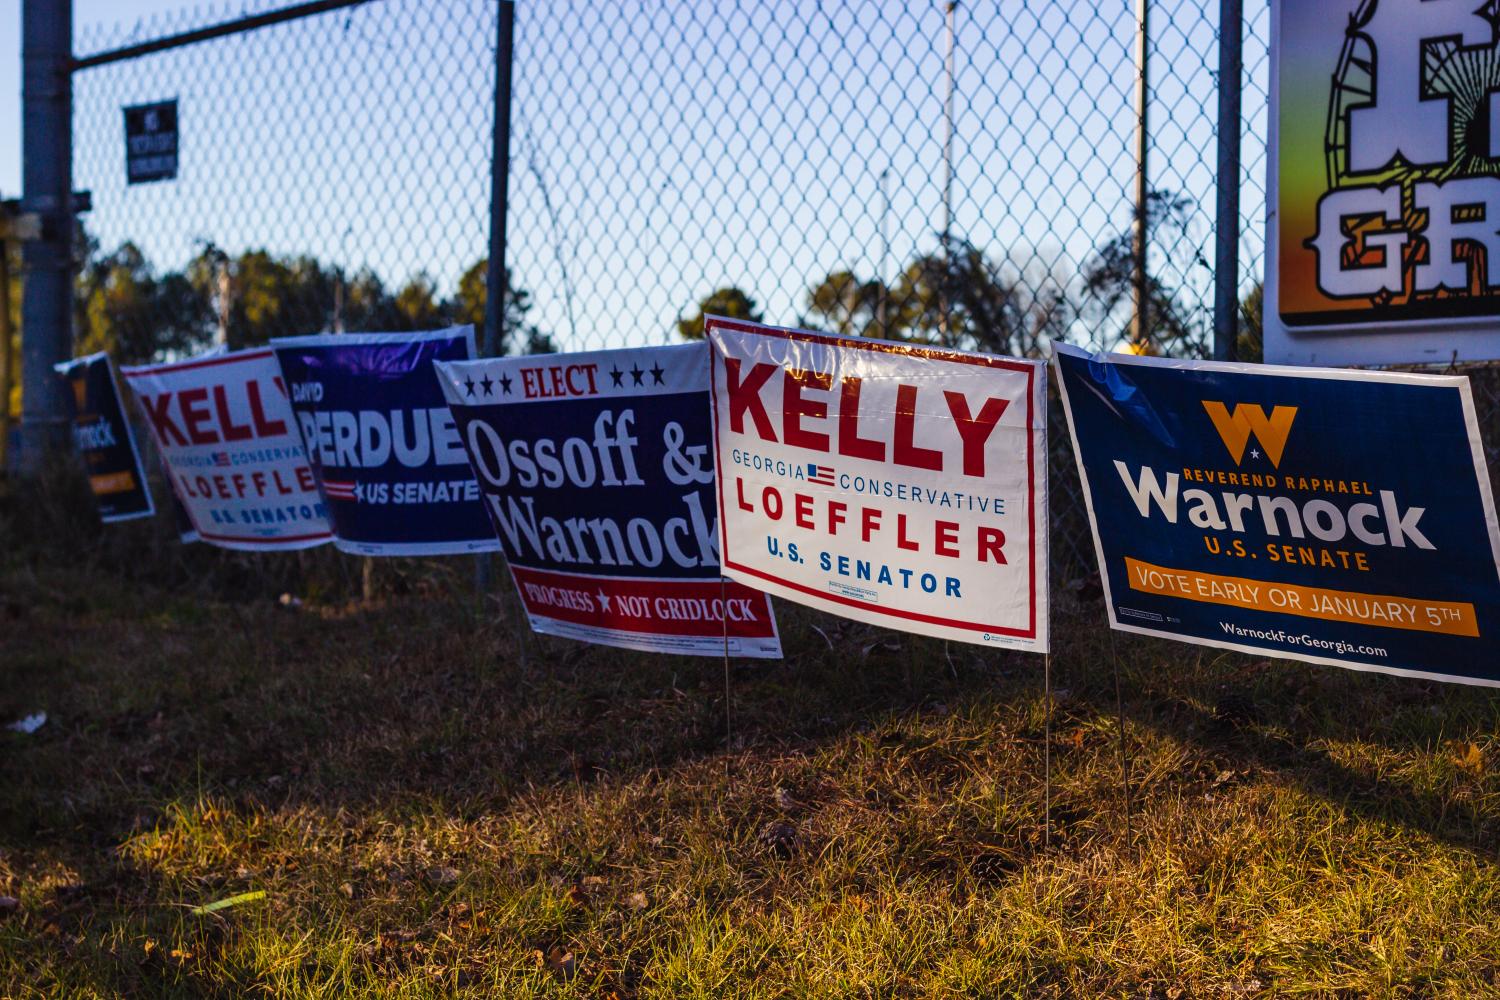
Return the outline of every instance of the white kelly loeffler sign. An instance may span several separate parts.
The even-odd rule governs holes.
[[[723,569],[726,575],[774,594],[859,620],[950,640],[1047,650],[1045,367],[1034,362],[880,341],[859,340],[709,317],[705,330],[711,345],[715,445]]]

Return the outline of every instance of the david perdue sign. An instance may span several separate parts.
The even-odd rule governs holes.
[[[857,620],[941,638],[1044,652],[1047,648],[1046,372],[1043,363],[899,343],[839,337],[709,317],[704,331],[710,343],[722,558],[725,575],[768,592]]]

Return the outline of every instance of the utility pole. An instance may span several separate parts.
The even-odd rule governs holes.
[[[879,287],[878,320],[881,339],[889,339],[887,319],[890,243],[888,228],[888,223],[890,212],[890,197],[888,185],[889,171],[888,167],[879,174],[879,185],[882,201],[882,211],[880,225],[881,257],[879,272]]]
[[[1214,327],[1214,358],[1221,361],[1238,361],[1239,307],[1238,294],[1239,266],[1238,254],[1240,210],[1242,43],[1242,0],[1220,0],[1218,142]]]
[[[958,0],[948,0],[946,11],[946,78],[944,162],[945,174],[943,199],[944,215],[942,237],[945,273],[944,275],[940,333],[945,346],[951,346],[949,286],[952,281],[952,202],[955,78],[956,13]]]
[[[72,355],[72,249],[73,209],[71,167],[71,80],[72,0],[22,0],[23,114],[23,212],[35,215],[41,225],[38,237],[23,244],[22,422],[19,467],[22,474],[35,475],[44,467],[49,457],[66,448],[68,427],[66,389],[52,367]]]
[[[951,237],[952,219],[953,153],[955,85],[955,37],[957,0],[949,0],[946,10],[946,77],[944,154],[945,174],[943,199],[944,211],[943,236],[945,247]]]
[[[1135,97],[1137,120],[1135,198],[1135,212],[1132,253],[1133,260],[1132,279],[1134,298],[1134,324],[1132,334],[1132,347],[1141,354],[1148,348],[1150,339],[1148,281],[1147,276],[1148,182],[1148,18],[1149,0],[1136,0],[1137,23],[1136,51],[1137,73]]]
[[[233,285],[228,254],[221,251],[217,259],[216,276],[217,329],[216,338],[217,346],[229,348],[229,327],[232,304]]]

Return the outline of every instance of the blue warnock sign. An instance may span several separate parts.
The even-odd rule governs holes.
[[[107,354],[98,353],[56,365],[55,369],[69,387],[66,397],[71,405],[75,449],[84,461],[91,489],[96,499],[101,520],[107,523],[152,516],[154,509],[132,430],[125,416],[110,360]]]
[[[1224,364],[1089,354],[1061,345],[1055,361],[1085,492],[1113,628],[1256,653],[1396,674],[1500,687],[1500,533],[1467,377]]]

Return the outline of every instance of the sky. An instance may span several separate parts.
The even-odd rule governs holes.
[[[0,194],[7,198],[18,197],[21,186],[20,142],[21,74],[20,40],[21,36],[21,0],[0,0],[0,39],[5,39],[0,44]],[[180,8],[182,0],[74,0],[75,26],[134,19]]]
[[[667,342],[697,300],[724,283],[745,286],[770,322],[794,324],[805,317],[807,287],[834,269],[893,279],[909,259],[935,249],[943,218],[944,26],[941,3],[844,0],[521,0],[517,14],[507,261],[533,300],[532,319],[567,349]],[[425,272],[441,294],[487,249],[494,0],[384,0],[360,8],[78,74],[75,82],[75,185],[95,193],[87,226],[106,251],[130,239],[159,270],[180,267],[205,245],[315,256],[353,271],[368,267],[394,286]],[[1073,280],[1098,247],[1131,224],[1133,5],[1125,0],[973,0],[958,8],[952,225],[1025,286]],[[1215,2],[1159,0],[1153,15],[1152,184],[1194,200],[1179,245],[1156,249],[1154,265],[1201,303],[1208,295],[1213,257]],[[277,0],[247,0],[189,13],[176,0],[75,0],[75,50],[83,53],[282,4]],[[1247,4],[1242,287],[1258,276],[1263,225],[1266,7]],[[121,106],[176,97],[182,121],[181,174],[176,182],[125,186]],[[0,0],[0,113],[0,192],[19,191],[19,0]]]

